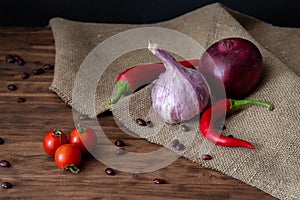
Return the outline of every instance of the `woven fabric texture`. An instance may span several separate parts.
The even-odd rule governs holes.
[[[293,28],[277,27],[254,18],[227,8],[220,4],[212,4],[170,20],[153,24],[142,25],[120,24],[83,23],[60,18],[53,18],[50,22],[55,41],[56,54],[54,80],[49,88],[55,92],[68,104],[81,113],[93,116],[110,109],[116,119],[131,131],[151,142],[161,145],[192,161],[240,180],[265,192],[280,199],[300,199],[300,170],[299,166],[300,150],[300,92],[300,71],[299,44],[300,30]],[[256,148],[252,150],[240,148],[226,148],[214,145],[202,137],[198,129],[199,118],[197,117],[184,123],[190,127],[190,132],[182,132],[179,125],[169,125],[162,122],[154,113],[151,108],[151,84],[135,93],[123,98],[116,104],[108,105],[107,100],[111,98],[115,88],[115,82],[119,73],[132,66],[145,63],[159,62],[146,48],[132,51],[114,59],[105,69],[99,69],[102,73],[85,73],[85,70],[99,65],[99,56],[103,59],[111,59],[109,55],[105,55],[98,46],[108,38],[124,31],[143,27],[159,27],[177,31],[190,37],[201,45],[204,49],[219,40],[228,37],[243,37],[255,43],[263,55],[264,67],[264,76],[257,89],[246,98],[257,99],[272,103],[275,108],[272,112],[263,107],[255,106],[248,107],[226,119],[226,129],[222,133],[226,135],[233,133],[237,137],[251,142]],[[138,116],[153,121],[154,129],[137,126],[135,120]],[[178,151],[171,147],[169,142],[178,137],[186,146],[185,151]],[[89,88],[94,88],[83,96],[77,95],[74,99],[74,88],[79,91],[83,91]],[[212,155],[213,159],[209,161],[202,161],[201,156],[204,152]],[[94,96],[94,101],[89,101],[88,95]]]

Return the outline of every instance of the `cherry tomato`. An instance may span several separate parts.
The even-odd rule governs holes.
[[[77,173],[81,170],[77,167],[80,165],[82,157],[81,151],[74,145],[72,144],[64,144],[57,149],[55,153],[55,161],[57,165],[60,169],[67,170],[71,171],[73,173]]]
[[[55,152],[59,146],[60,146],[67,143],[67,138],[66,134],[61,131],[57,129],[56,129],[49,131],[44,137],[43,141],[43,145],[44,151],[48,154],[52,156],[54,156]]]
[[[95,133],[92,128],[87,127],[83,127],[80,123],[77,128],[74,128],[71,132],[69,136],[69,143],[72,144],[76,145],[81,151],[84,154],[88,153],[88,150],[92,151],[95,147],[97,142],[97,137]]]

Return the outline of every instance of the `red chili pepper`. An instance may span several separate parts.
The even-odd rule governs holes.
[[[116,82],[116,96],[108,101],[109,104],[113,104],[117,102],[121,97],[123,95],[127,95],[132,93],[136,90],[142,86],[150,83],[159,77],[159,75],[165,71],[165,66],[161,63],[157,63],[153,64],[148,64],[135,66],[127,69],[121,73],[119,75]],[[199,64],[199,60],[197,59],[193,59],[195,60],[191,60],[179,61],[179,63],[183,66],[189,68],[194,68]]]
[[[242,106],[252,104],[256,104],[264,106],[271,110],[274,108],[271,104],[262,101],[256,100],[237,100],[227,99],[223,99],[218,101],[214,104],[206,109],[202,114],[200,121],[200,129],[204,137],[216,144],[221,146],[230,147],[241,147],[253,149],[255,148],[252,144],[248,142],[241,139],[229,137],[222,135],[220,135],[214,126],[214,122],[221,117],[227,114],[230,114],[236,111]]]

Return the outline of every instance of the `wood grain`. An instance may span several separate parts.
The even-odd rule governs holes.
[[[86,156],[81,167],[81,172],[75,175],[68,172],[60,171],[55,164],[52,158],[45,154],[42,147],[42,140],[45,133],[54,128],[59,128],[68,134],[75,127],[71,108],[61,101],[59,97],[48,89],[53,77],[53,72],[49,71],[41,75],[33,75],[31,70],[41,67],[47,63],[54,64],[55,58],[54,40],[50,28],[46,27],[35,28],[21,27],[0,27],[0,66],[7,66],[0,68],[0,137],[6,141],[0,147],[0,160],[6,159],[13,165],[9,168],[0,168],[0,182],[7,181],[13,183],[13,189],[0,189],[1,199],[48,199],[53,198],[62,199],[66,198],[83,199],[207,199],[211,200],[228,199],[262,199],[266,200],[275,199],[269,195],[240,181],[181,158],[164,168],[153,172],[138,174],[117,171],[116,176],[109,176],[104,173],[106,166],[91,156]],[[117,139],[123,139],[127,144],[126,150],[136,152],[150,152],[161,147],[127,134],[120,129],[109,111],[98,116],[98,120],[107,136],[112,142]],[[15,64],[7,64],[4,57],[9,54],[16,54],[24,58],[27,67],[20,68]],[[155,178],[164,178],[168,184],[156,185],[151,182]],[[18,91],[9,91],[6,86],[11,83],[18,85]],[[26,80],[21,79],[20,75],[26,71],[32,75]],[[16,103],[16,97],[24,97],[27,101],[23,103]]]

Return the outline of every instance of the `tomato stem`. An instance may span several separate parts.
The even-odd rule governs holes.
[[[59,137],[60,142],[62,142],[62,132],[60,130],[56,129],[55,128],[52,134],[54,136]]]
[[[70,164],[72,165],[69,165],[63,168],[66,169],[64,170],[71,171],[73,173],[79,173],[80,171],[79,167],[78,169],[74,164]]]
[[[78,126],[77,130],[78,130],[79,133],[82,133],[86,131],[86,129],[82,126],[83,125],[79,123]]]

